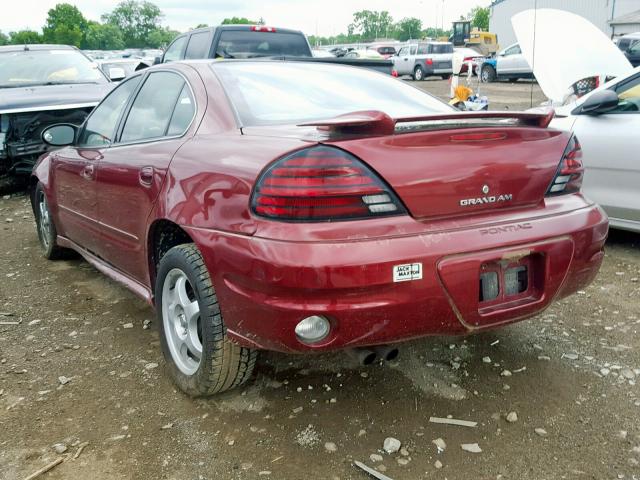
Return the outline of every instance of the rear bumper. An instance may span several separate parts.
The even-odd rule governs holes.
[[[203,254],[214,283],[229,335],[238,343],[257,348],[287,352],[320,351],[397,342],[427,335],[457,335],[500,326],[530,317],[544,310],[552,301],[575,292],[591,282],[599,270],[608,229],[607,215],[597,205],[521,223],[354,241],[292,242],[236,235],[201,229],[187,229]],[[513,262],[522,258],[533,258],[532,268],[536,277],[534,288],[524,298],[488,305],[479,302],[479,277],[482,266],[492,262]],[[305,345],[296,338],[294,328],[301,319],[314,314],[325,315],[332,323],[332,333],[318,345]],[[422,264],[422,279],[394,282],[393,266],[416,263]]]

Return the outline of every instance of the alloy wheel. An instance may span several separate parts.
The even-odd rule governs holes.
[[[39,227],[38,231],[41,242],[46,251],[49,247],[51,235],[51,220],[47,203],[45,195],[43,191],[40,191],[38,201],[39,223]]]
[[[172,358],[179,370],[186,375],[192,375],[197,371],[201,361],[203,348],[202,343],[202,334],[200,316],[200,308],[193,288],[186,274],[181,269],[175,268],[168,272],[164,280],[162,298],[162,313],[164,332]]]

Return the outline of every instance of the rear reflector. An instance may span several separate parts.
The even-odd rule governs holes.
[[[547,196],[579,192],[581,187],[583,178],[584,170],[581,160],[582,156],[582,152],[580,144],[575,134],[571,138],[566,148],[553,181],[549,187],[547,192]]]
[[[371,169],[358,159],[348,153],[336,148],[323,146],[318,146],[298,151],[274,162],[261,176],[255,186],[251,201],[252,210],[257,215],[274,219],[292,221],[327,221],[376,217],[390,215],[406,214],[406,210],[393,192]]]

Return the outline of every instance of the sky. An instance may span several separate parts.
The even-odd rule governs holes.
[[[352,20],[353,13],[360,10],[387,10],[396,22],[406,16],[421,18],[424,28],[444,25],[447,30],[452,21],[467,13],[475,6],[488,6],[491,0],[305,0],[150,0],[160,7],[164,14],[163,24],[176,30],[185,31],[201,23],[212,25],[218,24],[226,17],[238,16],[252,19],[265,18],[267,25],[301,30],[310,35],[330,36],[346,32],[347,26]],[[0,4],[11,3],[11,8],[3,8],[0,18],[0,31],[6,32],[29,28],[37,31],[44,25],[48,10],[63,0],[0,0]],[[113,0],[65,0],[78,7],[85,17],[91,20],[100,20],[100,15],[111,10],[119,3]]]

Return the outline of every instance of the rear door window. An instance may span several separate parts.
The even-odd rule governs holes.
[[[141,141],[166,136],[176,106],[186,83],[180,75],[170,72],[155,72],[150,74],[137,95],[126,120],[120,139],[122,143]],[[163,92],[159,96],[158,92]]]
[[[202,32],[190,35],[189,42],[185,54],[185,59],[203,59],[208,57],[210,44],[209,38],[210,38],[209,32]]]
[[[173,136],[182,135],[188,128],[195,113],[195,105],[194,100],[188,85],[185,83],[178,99],[171,118],[167,132],[167,136]]]
[[[175,40],[168,48],[165,53],[164,57],[163,62],[177,61],[181,59],[182,52],[187,41],[187,36],[182,36]]]
[[[428,53],[428,44],[422,44],[418,46],[417,50],[417,54],[419,55]]]
[[[417,47],[415,45],[410,47],[410,55],[415,55],[417,50]]]
[[[252,58],[268,56],[302,56],[307,57],[311,56],[310,49],[305,37],[301,33],[275,32],[266,32],[246,30],[223,30],[220,35],[215,55],[216,58]]]

